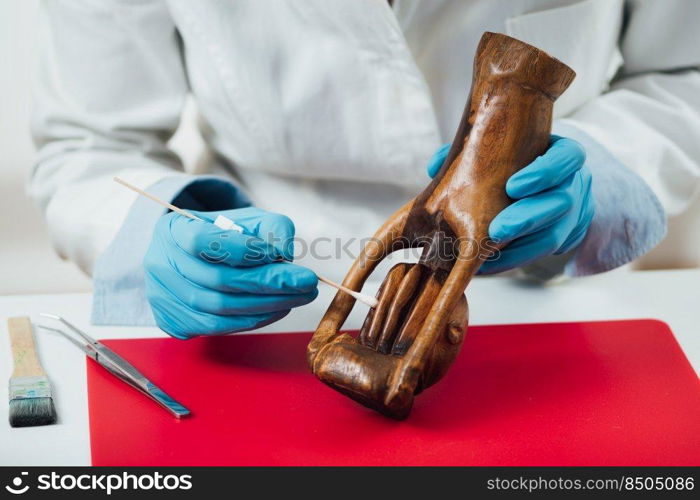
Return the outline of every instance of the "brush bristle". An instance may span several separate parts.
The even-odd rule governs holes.
[[[55,424],[57,417],[52,397],[38,397],[36,398],[14,399],[9,402],[9,422],[12,427],[21,427],[47,425]]]

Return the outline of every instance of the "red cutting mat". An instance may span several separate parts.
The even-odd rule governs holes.
[[[700,383],[668,327],[662,322],[651,320],[471,327],[459,358],[444,380],[418,397],[409,419],[398,423],[364,408],[317,381],[307,370],[304,353],[309,334],[244,335],[183,341],[172,339],[113,340],[104,342],[138,367],[159,386],[194,412],[189,419],[179,421],[88,359],[87,367],[92,461],[97,465],[700,465]]]

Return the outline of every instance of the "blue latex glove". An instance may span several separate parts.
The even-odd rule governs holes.
[[[525,265],[552,254],[562,254],[574,249],[583,239],[594,215],[594,205],[591,193],[591,173],[585,165],[585,151],[579,143],[573,140],[553,135],[550,140],[550,147],[544,154],[516,173],[506,183],[506,193],[515,201],[496,216],[489,226],[489,237],[496,242],[506,242],[505,246],[496,257],[483,262],[478,274],[497,273]],[[446,144],[435,153],[428,164],[428,174],[433,178],[444,162],[451,144]]]
[[[209,222],[200,222],[172,213],[162,216],[155,227],[150,246],[144,259],[147,296],[158,326],[172,336],[183,339],[204,335],[221,335],[258,328],[281,319],[293,308],[311,302],[318,295],[316,275],[310,269],[279,260],[293,258],[294,225],[289,218],[252,207],[216,212],[192,212],[208,221],[213,221],[219,213],[234,221],[244,229],[244,234],[223,230]]]

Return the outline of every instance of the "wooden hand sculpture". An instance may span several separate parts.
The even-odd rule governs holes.
[[[336,295],[309,344],[307,354],[311,370],[323,382],[363,404],[394,418],[405,418],[410,412],[415,395],[436,382],[445,374],[460,350],[468,320],[468,311],[464,290],[484,260],[498,250],[498,245],[488,239],[488,227],[493,218],[511,202],[505,191],[506,182],[510,176],[547,150],[551,128],[553,103],[570,84],[576,74],[569,67],[540,50],[510,37],[487,32],[482,36],[475,58],[471,93],[450,151],[440,171],[425,190],[395,213],[365,246],[342,284],[358,292],[377,264],[392,251],[412,247],[423,248],[418,264],[398,264],[390,270],[378,293],[379,305],[369,313],[357,338],[338,332],[353,306],[354,299],[341,291]]]

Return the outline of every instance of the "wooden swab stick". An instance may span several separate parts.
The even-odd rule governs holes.
[[[181,215],[197,221],[206,222],[199,217],[189,212],[156,197],[118,177],[113,177],[114,181],[151,200]],[[378,300],[373,296],[354,291],[317,274],[318,280],[324,283],[348,294],[371,308],[375,308],[378,304]],[[233,221],[219,214],[214,223],[220,228],[239,232],[243,232],[243,228],[238,225]]]
[[[113,180],[118,183],[155,202],[181,215],[197,221],[205,222],[203,219],[189,212],[164,201],[137,187],[118,177],[114,177]]]

